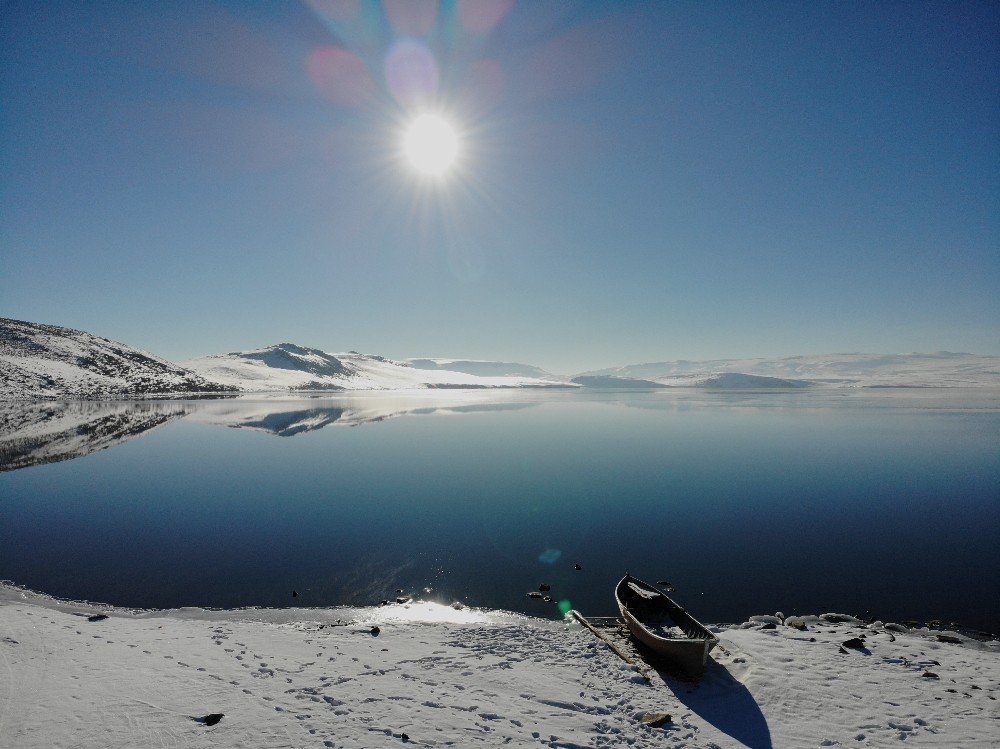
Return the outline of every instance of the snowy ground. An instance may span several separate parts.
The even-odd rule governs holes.
[[[64,602],[0,585],[0,747],[283,747],[466,746],[711,747],[928,746],[959,747],[996,746],[1000,736],[1000,646],[959,637],[960,643],[943,642],[927,630],[904,633],[848,622],[807,621],[805,632],[782,625],[764,630],[760,621],[721,629],[722,644],[699,685],[659,677],[648,683],[584,629],[544,620],[423,603],[368,609],[315,609],[130,612]],[[646,712],[670,713],[672,721],[658,729],[639,723]],[[864,633],[866,649],[840,652],[841,642]],[[213,712],[225,715],[215,726],[195,721]],[[92,622],[87,616],[101,611],[110,617]]]

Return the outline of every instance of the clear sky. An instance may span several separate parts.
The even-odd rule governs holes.
[[[516,360],[564,372],[646,361],[861,351],[890,352],[952,350],[1000,354],[1000,4],[994,3],[487,2],[483,1],[172,2],[5,2],[0,17],[0,315],[79,328],[177,359],[289,341],[332,351],[352,349],[394,357],[437,356]],[[437,179],[421,176],[401,155],[402,132],[417,113],[440,113],[460,135],[458,162]]]

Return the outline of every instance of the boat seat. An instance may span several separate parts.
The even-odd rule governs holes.
[[[628,587],[635,593],[644,599],[651,600],[660,597],[659,593],[642,588],[634,583],[629,581]]]

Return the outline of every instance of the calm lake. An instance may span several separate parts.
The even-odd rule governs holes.
[[[558,600],[593,616],[614,614],[613,585],[624,572],[676,585],[675,597],[703,621],[740,621],[751,613],[840,611],[890,620],[957,620],[964,627],[1000,632],[1000,397],[996,391],[846,390],[741,393],[665,390],[644,392],[450,392],[338,397],[13,405],[0,408],[0,577],[52,595],[136,607],[375,604],[401,590],[431,599],[559,617]],[[542,581],[551,585],[551,604],[526,598]]]

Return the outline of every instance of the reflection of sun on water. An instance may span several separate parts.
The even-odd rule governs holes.
[[[403,150],[410,164],[420,172],[427,175],[440,175],[447,171],[455,162],[459,149],[458,137],[453,127],[445,120],[439,116],[431,114],[421,114],[410,124],[404,135]]]

